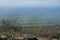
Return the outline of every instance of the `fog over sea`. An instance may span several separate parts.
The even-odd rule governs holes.
[[[3,16],[7,17],[8,16],[12,16],[10,17],[14,16],[12,17],[19,16],[21,19],[22,20],[24,21],[20,21],[22,22],[25,21],[23,22],[28,22],[29,19],[31,23],[31,20],[35,20],[39,21],[39,24],[41,22],[42,23],[55,22],[60,22],[60,8],[39,8],[27,7],[29,8],[23,7],[25,8],[0,8],[0,16],[2,17]]]

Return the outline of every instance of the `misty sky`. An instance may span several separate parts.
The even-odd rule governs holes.
[[[0,7],[60,7],[60,0],[0,0]]]

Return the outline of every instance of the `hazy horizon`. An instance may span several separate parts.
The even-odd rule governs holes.
[[[23,18],[21,19],[27,21],[28,20],[35,19],[36,17],[36,19],[44,22],[51,21],[59,21],[60,19],[60,0],[0,0],[0,16],[21,16]]]

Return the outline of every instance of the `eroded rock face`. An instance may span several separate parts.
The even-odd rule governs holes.
[[[0,40],[8,40],[8,38],[7,37],[3,35],[3,36],[0,37]]]
[[[7,40],[7,38],[0,38],[0,40]]]

